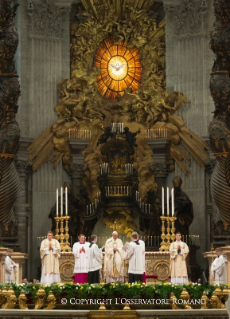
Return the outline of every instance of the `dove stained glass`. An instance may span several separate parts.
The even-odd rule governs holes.
[[[139,52],[137,48],[128,48],[124,42],[115,43],[112,38],[109,38],[103,41],[102,41],[96,53],[95,60],[95,66],[101,69],[101,73],[97,79],[97,83],[98,89],[101,93],[103,95],[109,99],[116,100],[117,94],[122,95],[125,93],[125,89],[130,88],[135,93],[138,88],[140,81],[142,68],[140,60]]]

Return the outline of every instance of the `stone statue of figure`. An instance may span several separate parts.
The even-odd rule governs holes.
[[[191,201],[187,195],[183,190],[181,190],[182,181],[181,177],[177,176],[173,178],[174,194],[175,215],[178,218],[175,222],[176,233],[178,230],[183,235],[189,235],[189,226],[190,226],[192,222],[194,217],[193,210],[193,205]],[[171,206],[171,197],[170,199],[170,208]]]
[[[147,231],[147,236],[160,236],[161,234],[161,218],[160,220],[161,212],[161,202],[159,198],[154,190],[149,190],[147,194],[147,200],[146,202],[148,206],[150,203],[151,211],[151,215],[153,214],[155,218],[153,219],[145,219],[144,222],[144,227]],[[143,225],[140,226],[143,228]]]
[[[69,183],[64,183],[64,190],[67,186],[68,198],[68,215],[70,216],[69,225],[69,235],[72,236],[74,240],[77,239],[77,236],[82,233],[86,233],[86,236],[90,236],[97,220],[96,218],[89,220],[84,220],[84,213],[86,210],[86,205],[90,205],[90,202],[87,191],[84,187],[79,190],[79,195],[74,195],[71,187]],[[56,223],[54,217],[56,217],[56,202],[50,212],[48,217],[52,220],[52,231],[55,231]],[[63,191],[63,212],[65,212],[65,194]],[[59,198],[59,216],[60,214],[60,200]]]

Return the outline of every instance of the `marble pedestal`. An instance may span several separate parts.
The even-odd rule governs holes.
[[[13,261],[17,264],[16,281],[17,284],[22,283],[22,268],[23,264],[27,258],[28,256],[28,254],[18,252],[14,252],[10,249],[6,248],[0,248],[0,266],[1,264],[0,271],[0,282],[5,282],[5,259],[8,253],[12,253],[11,257]]]

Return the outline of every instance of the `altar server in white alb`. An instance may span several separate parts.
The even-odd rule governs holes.
[[[79,284],[83,283],[87,283],[88,279],[89,263],[90,256],[89,247],[90,243],[85,241],[85,235],[80,233],[79,238],[79,242],[75,243],[72,250],[75,258],[75,264],[74,271],[75,279],[75,283],[79,283]]]
[[[11,253],[8,253],[8,254],[5,259],[5,283],[11,284],[9,283],[14,283],[16,282],[15,278],[15,274],[17,270],[17,266],[15,262],[11,259]]]
[[[60,282],[59,261],[61,250],[58,240],[57,240],[53,238],[53,234],[50,230],[47,234],[47,239],[46,239],[41,242],[40,253],[42,261],[42,273],[40,282],[43,284],[56,282]]]
[[[128,278],[129,283],[133,283],[138,281],[142,282],[143,275],[144,269],[144,260],[143,255],[144,257],[145,251],[144,247],[138,240],[137,235],[138,234],[134,233],[130,236],[132,241],[128,244],[126,245],[129,246],[125,248],[125,259],[129,259],[129,269],[128,267],[129,280]]]
[[[142,282],[145,283],[146,283],[145,268],[145,253],[143,255],[143,273]],[[143,248],[145,252],[145,243],[143,240],[139,239],[139,235],[138,232],[133,232],[132,235],[136,234],[137,236],[137,240]]]
[[[215,252],[217,256],[213,262],[211,266],[211,273],[214,278],[214,279],[213,283],[224,284],[226,284],[225,273],[225,266],[226,260],[222,254],[222,252],[221,248],[216,248]]]
[[[100,270],[102,267],[102,250],[104,247],[103,245],[103,247],[99,249],[97,244],[97,236],[95,235],[91,235],[91,242],[89,246],[90,255],[89,260],[88,284],[100,283]]]
[[[112,234],[112,238],[110,238],[106,241],[105,248],[104,270],[105,275],[106,279],[106,283],[117,282],[124,282],[124,254],[123,245],[122,241],[118,238],[118,234],[115,230]]]
[[[171,283],[176,284],[184,284],[188,282],[188,278],[186,262],[186,258],[189,252],[189,248],[188,248],[187,244],[181,241],[181,233],[177,231],[176,236],[176,241],[170,244],[170,269]]]

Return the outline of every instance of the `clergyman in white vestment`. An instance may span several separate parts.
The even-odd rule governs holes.
[[[222,254],[222,250],[219,248],[217,248],[216,251],[215,250],[217,256],[213,262],[211,266],[211,273],[214,278],[214,279],[213,283],[224,284],[226,284],[225,275],[225,266],[226,260]]]
[[[189,248],[188,248],[187,244],[181,241],[181,233],[177,231],[176,236],[176,241],[170,244],[170,269],[171,283],[176,284],[184,284],[188,282],[188,278],[186,262],[186,258],[189,252]]]
[[[41,244],[40,251],[40,253],[42,261],[42,271],[41,278],[40,282],[43,284],[56,282],[60,282],[61,281],[60,277],[59,266],[59,261],[61,250],[59,242],[55,239],[53,237],[53,233],[48,231],[47,235],[47,239],[43,240]]]
[[[145,253],[145,250],[143,246],[137,239],[137,234],[132,234],[131,239],[132,240],[128,245],[125,250],[125,259],[129,259],[129,266],[128,271],[129,277],[128,281],[129,283],[133,283],[138,281],[142,282],[145,262],[143,257]]]
[[[75,243],[72,250],[75,258],[75,264],[74,271],[75,279],[75,283],[80,283],[78,284],[87,283],[88,281],[89,261],[90,256],[89,253],[89,247],[90,243],[85,241],[85,237],[82,233],[79,236],[79,242]]]
[[[110,238],[106,241],[105,246],[104,272],[106,279],[106,283],[117,282],[124,282],[124,254],[123,245],[122,241],[118,238],[118,234],[115,230],[112,234],[112,238]]]
[[[11,284],[9,283],[15,283],[15,273],[17,270],[17,266],[15,262],[11,259],[11,253],[8,253],[8,254],[5,259],[5,283]]]

